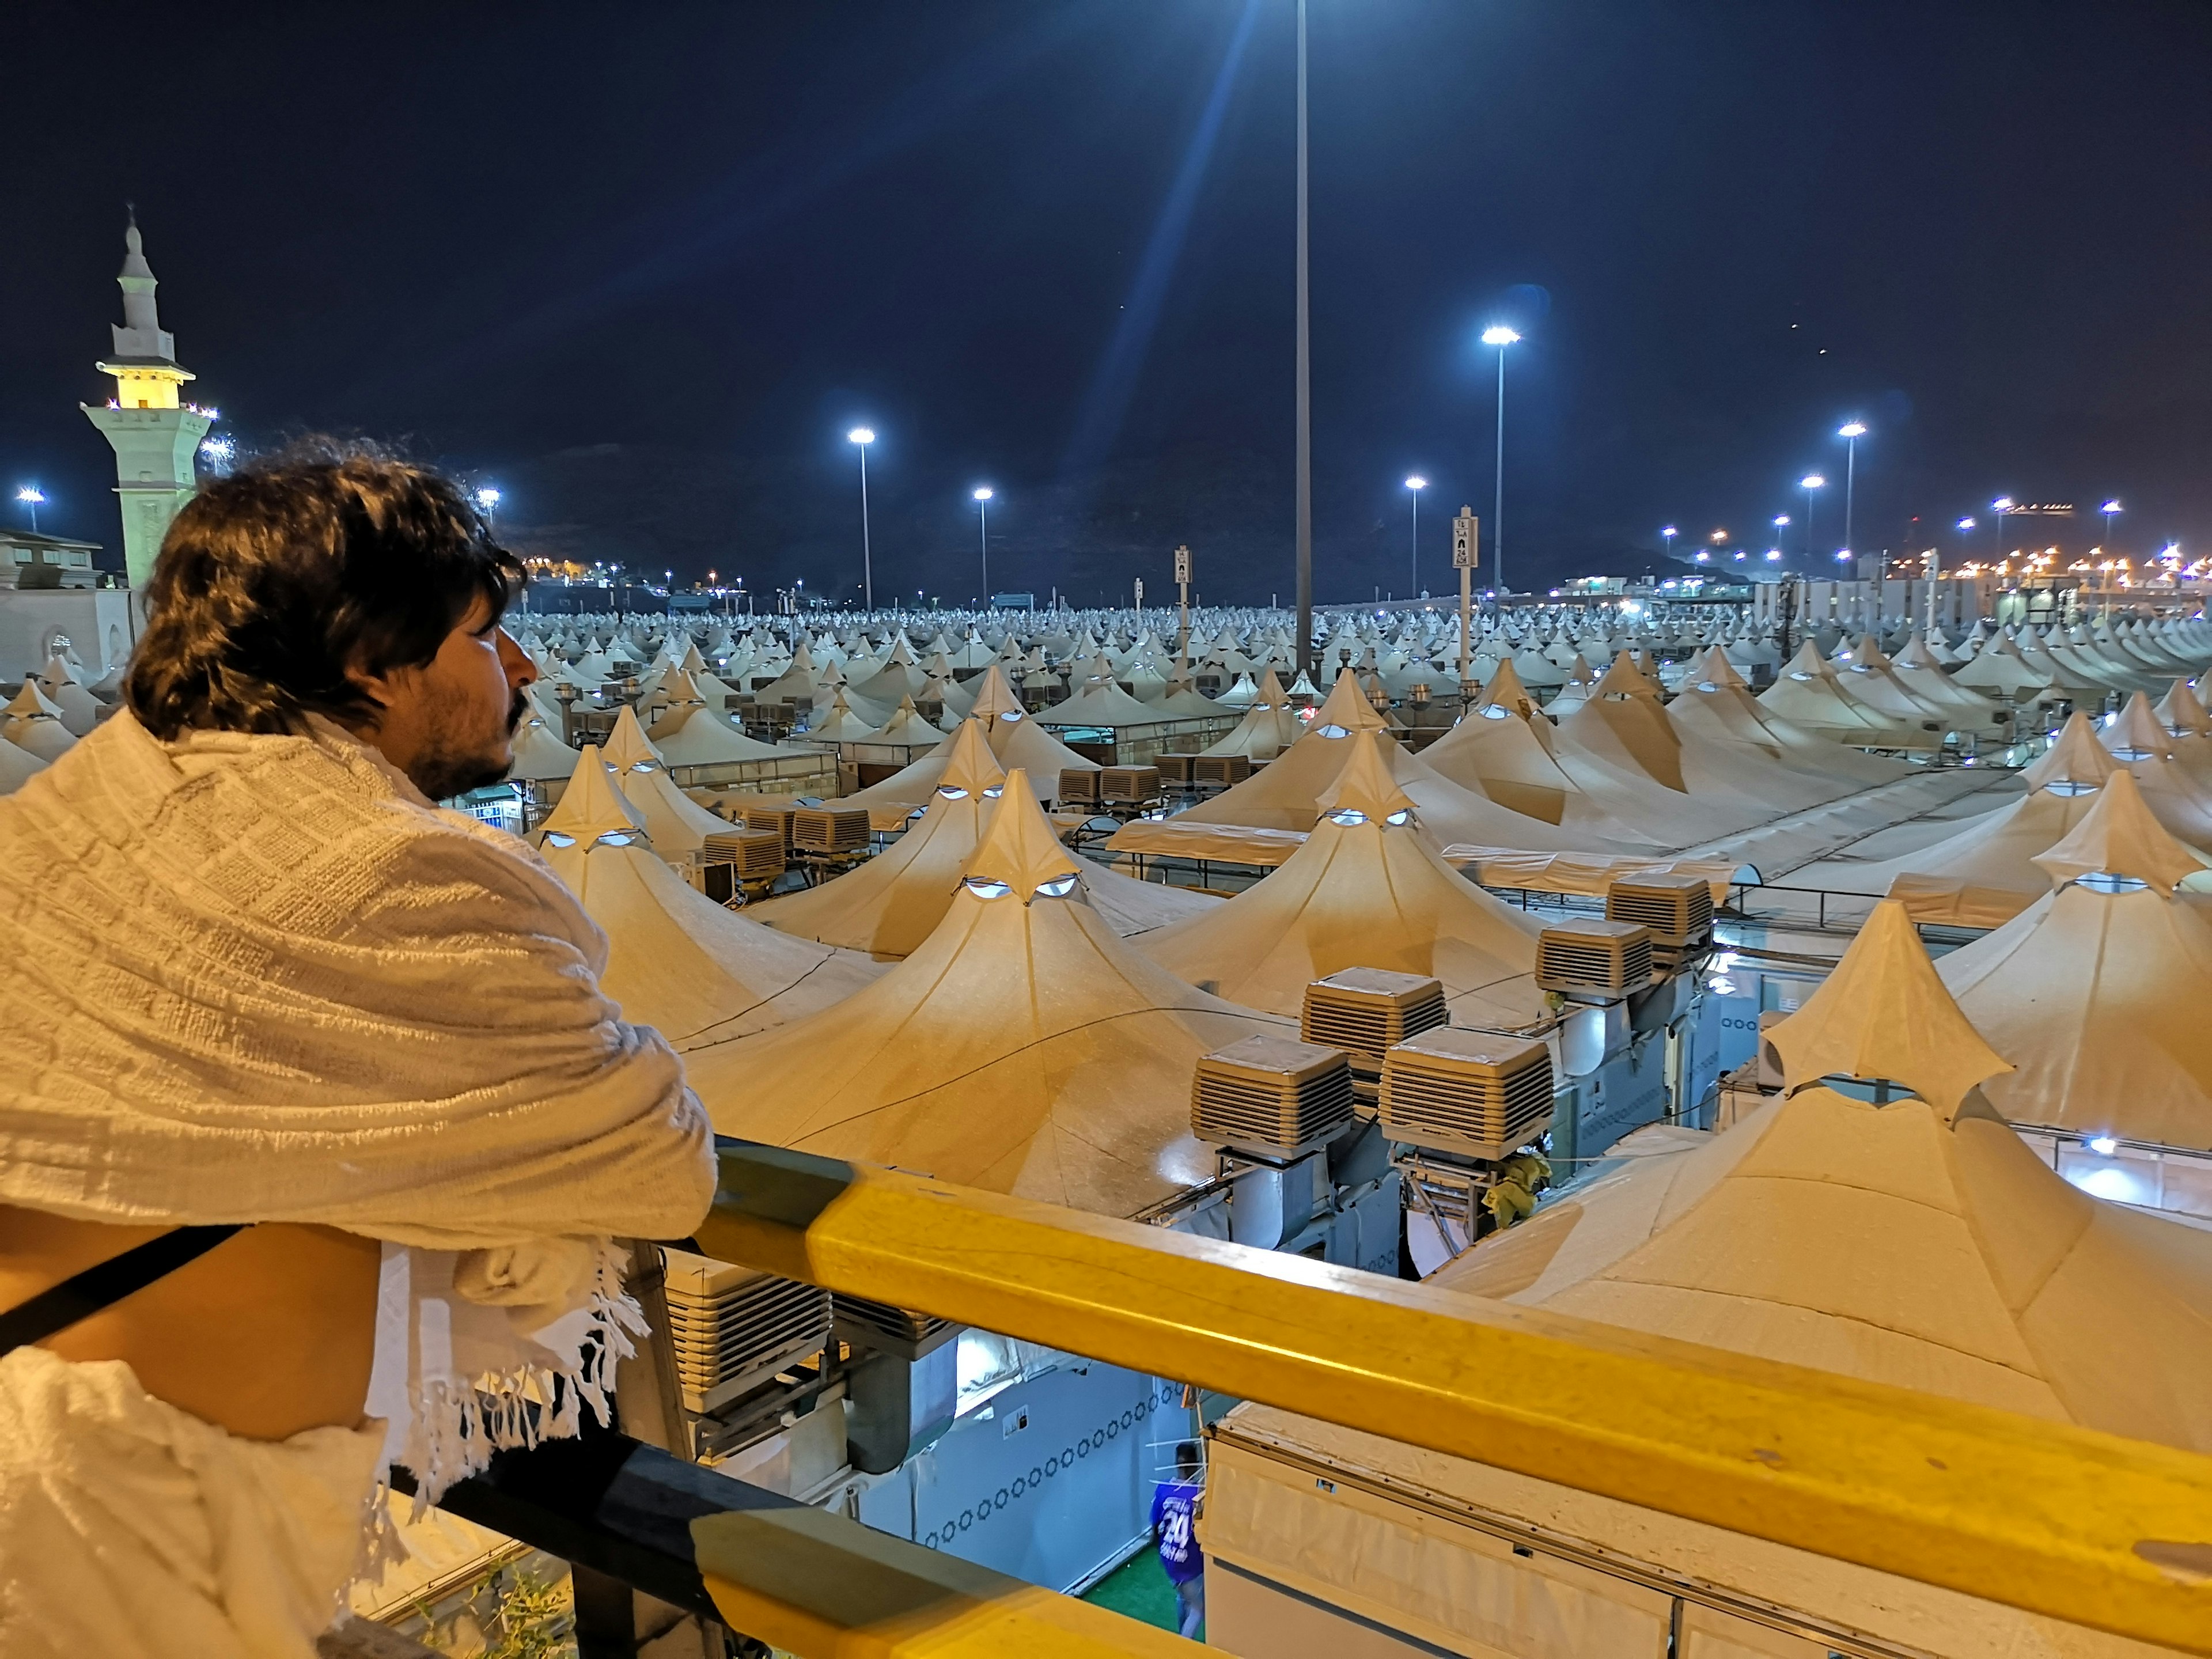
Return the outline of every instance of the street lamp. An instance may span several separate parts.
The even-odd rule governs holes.
[[[2106,523],[2105,543],[2109,546],[2112,541],[2112,519],[2123,510],[2120,502],[2114,499],[2106,501],[2100,509]]]
[[[1670,525],[1663,527],[1661,532],[1662,538],[1662,544],[1668,555],[1671,557],[1673,544],[1679,532],[1676,526]]]
[[[487,534],[491,532],[496,509],[501,500],[501,493],[496,487],[484,486],[477,489],[474,493],[474,502],[484,520]]]
[[[1418,474],[1405,479],[1405,487],[1409,490],[1412,505],[1411,586],[1408,599],[1418,597],[1419,591],[1419,580],[1418,514],[1419,492],[1426,486],[1427,481]]]
[[[1814,555],[1814,492],[1826,485],[1825,477],[1816,474],[1808,474],[1801,479],[1801,487],[1807,493],[1807,514],[1806,548],[1808,564]]]
[[[1480,337],[1483,343],[1498,348],[1498,376],[1495,491],[1492,532],[1493,562],[1493,579],[1500,593],[1510,592],[1503,572],[1502,552],[1503,447],[1504,409],[1504,376],[1506,349],[1523,337],[1511,328],[1500,325],[1486,329]]]
[[[855,427],[848,431],[847,439],[860,449],[860,500],[863,524],[864,574],[864,598],[867,610],[872,611],[872,558],[869,535],[866,469],[866,447],[875,440],[875,433],[866,427]]]
[[[988,610],[990,603],[990,586],[988,579],[988,503],[994,496],[994,490],[989,486],[977,486],[971,493],[978,506],[981,556],[981,573],[985,608]]]
[[[2001,496],[1992,502],[1997,561],[2001,564],[2004,562],[2005,555],[2002,545],[2003,538],[2003,518],[2015,509],[2015,504],[2010,496]]]
[[[38,507],[46,500],[40,489],[33,483],[19,488],[15,499],[29,507],[32,532],[35,534],[38,530]]]
[[[1838,434],[1847,441],[1846,526],[1844,551],[1850,551],[1854,544],[1853,502],[1855,479],[1856,441],[1868,431],[1863,423],[1851,420],[1838,428]]]

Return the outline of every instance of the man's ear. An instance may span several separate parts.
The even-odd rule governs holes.
[[[372,673],[355,664],[346,669],[346,679],[374,708],[374,714],[368,717],[368,723],[374,724],[392,706],[398,695],[392,675]]]

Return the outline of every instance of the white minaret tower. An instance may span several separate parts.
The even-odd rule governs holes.
[[[156,281],[143,256],[141,235],[133,216],[125,230],[126,257],[117,282],[123,291],[124,324],[112,328],[112,354],[96,367],[117,380],[117,396],[103,406],[81,406],[115,449],[128,585],[143,591],[171,520],[197,489],[193,459],[215,416],[179,402],[179,386],[195,377],[174,361],[173,337],[159,326],[155,297]]]

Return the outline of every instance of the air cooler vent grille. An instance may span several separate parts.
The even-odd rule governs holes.
[[[822,1350],[830,1337],[831,1311],[830,1293],[813,1286],[672,1249],[665,1251],[666,1301],[678,1380],[688,1410],[702,1413],[736,1396],[790,1364]]]
[[[1097,805],[1100,799],[1100,770],[1094,768],[1068,768],[1060,771],[1057,793],[1058,800],[1065,804]]]
[[[735,866],[741,879],[773,878],[785,868],[785,848],[781,835],[771,828],[749,829],[703,836],[702,853],[703,860],[726,861]]]
[[[1105,767],[1098,775],[1098,803],[1103,805],[1142,805],[1158,799],[1162,794],[1161,771],[1155,766]]]
[[[957,1328],[949,1321],[861,1297],[836,1293],[831,1298],[836,1334],[850,1342],[911,1360],[941,1345],[944,1336]]]
[[[1652,971],[1652,941],[1648,928],[1626,921],[1574,918],[1545,927],[1540,934],[1535,978],[1543,989],[1563,994],[1620,997],[1649,985]]]
[[[1434,978],[1364,968],[1344,969],[1309,984],[1304,991],[1300,1035],[1306,1042],[1343,1049],[1357,1062],[1376,1067],[1388,1048],[1448,1022],[1443,987]]]
[[[1194,1071],[1192,1106],[1192,1132],[1201,1139],[1228,1146],[1259,1148],[1280,1155],[1310,1149],[1334,1139],[1352,1120],[1352,1082],[1346,1056],[1340,1049],[1260,1035],[1200,1058]]]
[[[1609,920],[1632,923],[1650,929],[1655,945],[1678,951],[1702,943],[1711,935],[1713,910],[1710,884],[1695,875],[1656,874],[1615,880],[1607,889],[1607,915]]]
[[[1384,1057],[1378,1119],[1385,1133],[1396,1140],[1491,1159],[1504,1158],[1534,1139],[1550,1125],[1553,1091],[1549,1053],[1543,1042],[1446,1027],[1432,1030],[1390,1049]]]
[[[842,854],[865,850],[870,837],[870,817],[866,807],[799,807],[793,810],[791,819],[791,842],[794,848],[811,854]]]

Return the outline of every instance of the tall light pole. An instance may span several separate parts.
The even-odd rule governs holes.
[[[1509,592],[1503,569],[1502,541],[1503,455],[1506,348],[1522,337],[1511,328],[1500,325],[1486,329],[1481,337],[1483,343],[1498,348],[1498,394],[1495,489],[1492,521],[1493,580],[1501,595]]]
[[[1297,12],[1296,410],[1296,670],[1306,672],[1312,649],[1311,448],[1309,330],[1309,221],[1307,0],[1297,0]]]
[[[2002,566],[2006,557],[2002,546],[2003,534],[2002,526],[2005,516],[2014,509],[2015,504],[2010,496],[2001,496],[1992,502],[1993,520],[1998,562]]]
[[[36,485],[24,485],[18,489],[16,499],[28,506],[33,534],[38,532],[38,507],[46,500],[42,492]]]
[[[872,429],[864,427],[855,427],[848,432],[848,441],[859,447],[860,500],[863,525],[864,576],[864,604],[866,610],[872,612],[872,557],[869,533],[866,465],[866,447],[876,438]]]
[[[1806,492],[1807,504],[1806,551],[1808,570],[1814,557],[1814,491],[1825,486],[1826,477],[1817,474],[1808,474],[1801,479],[1801,488]]]
[[[484,520],[487,535],[492,534],[495,512],[501,500],[501,493],[496,487],[484,486],[477,489],[474,493],[474,502]]]
[[[1667,553],[1671,558],[1674,542],[1679,532],[1677,526],[1669,525],[1662,529],[1662,544]]]
[[[2110,499],[2104,503],[2100,510],[2105,521],[2105,542],[2108,548],[2112,541],[2112,522],[2114,517],[2123,511],[2121,504],[2115,499]]]
[[[1418,514],[1419,492],[1426,486],[1426,479],[1416,474],[1405,479],[1405,486],[1410,493],[1412,509],[1411,584],[1408,599],[1418,599],[1419,592],[1419,579]]]
[[[988,503],[993,498],[994,491],[989,486],[977,486],[971,494],[978,507],[981,557],[981,574],[986,611],[990,607],[990,586],[988,577]]]
[[[1784,532],[1791,522],[1790,515],[1784,514],[1774,517],[1773,523],[1777,534],[1775,538],[1776,550],[1775,556],[1778,558],[1780,544],[1783,539]]]
[[[1847,440],[1846,523],[1844,550],[1855,553],[1853,511],[1854,499],[1856,442],[1868,430],[1862,422],[1851,420],[1838,428],[1838,435]]]

